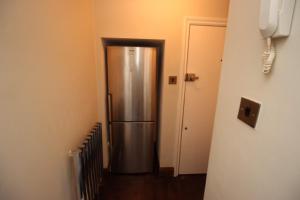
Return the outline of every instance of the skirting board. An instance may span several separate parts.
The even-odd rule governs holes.
[[[154,172],[154,174],[156,174],[160,176],[167,177],[173,177],[174,175],[174,168],[172,167],[160,167],[158,171],[158,174]],[[104,168],[103,170],[103,174],[105,175],[109,175],[110,173],[109,169],[108,168]]]
[[[172,167],[160,167],[159,170],[159,176],[169,177],[173,177],[174,175],[174,168]]]

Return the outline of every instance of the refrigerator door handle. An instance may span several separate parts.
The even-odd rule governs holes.
[[[112,120],[112,94],[110,93],[108,93],[108,114],[109,122],[113,121]]]
[[[113,140],[112,139],[112,94],[110,93],[108,93],[108,119],[109,117],[108,122],[109,129],[108,132],[109,132],[108,135],[108,145],[110,149],[110,153],[112,153]]]
[[[112,125],[110,122],[109,127],[109,146],[112,146]]]

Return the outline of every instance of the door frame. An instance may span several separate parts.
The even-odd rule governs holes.
[[[213,18],[193,17],[185,17],[184,22],[183,34],[182,43],[183,48],[179,75],[178,78],[179,94],[179,98],[177,106],[177,120],[176,132],[175,155],[175,163],[174,176],[178,176],[179,174],[180,160],[181,153],[182,131],[184,112],[185,95],[186,83],[184,80],[185,75],[187,71],[188,53],[189,48],[190,30],[191,26],[204,26],[223,27],[227,27],[227,19],[225,18]]]

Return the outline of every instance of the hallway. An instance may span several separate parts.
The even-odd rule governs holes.
[[[203,198],[205,185],[206,175],[190,175],[178,176],[177,178],[171,177],[166,177],[150,175],[110,175],[112,176],[106,175],[104,178],[104,184],[100,197],[97,199],[106,200],[120,200],[118,199],[127,200],[184,200],[202,200]]]
[[[19,1],[1,0],[0,5],[0,161],[0,200],[300,200],[300,117],[300,58],[300,0],[131,0],[101,0],[73,1],[67,0]]]

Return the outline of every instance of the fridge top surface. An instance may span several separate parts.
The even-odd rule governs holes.
[[[134,46],[136,45],[130,46],[116,45],[109,45],[105,47],[109,49],[110,48],[136,48],[151,49],[155,49],[158,47],[143,46]]]

